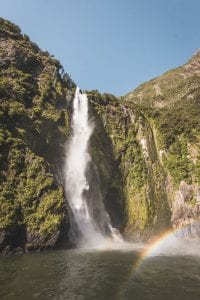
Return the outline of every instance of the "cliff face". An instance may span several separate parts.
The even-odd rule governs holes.
[[[117,198],[123,196],[124,212],[123,233],[128,239],[147,238],[169,228],[180,229],[178,234],[190,238],[200,237],[200,125],[199,121],[200,113],[200,52],[198,51],[185,65],[169,72],[140,86],[132,92],[119,99],[106,95],[100,95],[96,92],[90,92],[89,96],[102,122],[107,138],[115,163],[114,167],[110,163],[112,181],[111,186],[115,183]],[[108,157],[108,152],[104,146],[104,156]],[[111,203],[116,198],[111,195]],[[121,179],[115,182],[115,178]]]
[[[168,228],[188,228],[184,233],[187,237],[200,237],[200,121],[200,53],[198,52],[184,65],[142,85],[132,92],[119,99],[109,94],[100,94],[96,91],[88,92],[90,116],[96,126],[90,142],[90,151],[93,163],[91,168],[90,181],[100,185],[103,201],[114,226],[119,229],[128,240],[146,239]],[[60,63],[29,40],[28,36],[22,34],[17,26],[0,18],[0,252],[24,251],[55,247],[64,241],[68,241],[69,211],[63,188],[62,170],[65,144],[70,132],[71,101],[74,95],[75,85],[68,75],[64,73]],[[95,194],[95,185],[91,190],[91,195]]]
[[[157,151],[157,157],[164,172],[165,188],[170,209],[171,215],[170,223],[175,228],[182,228],[187,227],[183,234],[190,237],[200,237],[200,227],[199,223],[200,219],[200,125],[199,121],[200,113],[200,51],[198,51],[186,64],[142,85],[135,90],[124,97],[124,101],[138,106],[150,125]]]
[[[32,43],[26,35],[22,35],[19,28],[8,21],[0,19],[0,167],[0,251],[7,252],[17,248],[33,249],[51,247],[57,244],[61,238],[64,238],[63,233],[67,233],[68,221],[64,198],[64,193],[62,185],[61,164],[63,153],[63,146],[67,138],[69,127],[69,113],[66,107],[73,93],[74,84],[66,75],[61,75],[62,68],[59,62],[46,53],[41,51],[36,44]]]
[[[127,239],[145,239],[171,226],[170,219],[171,215],[166,186],[166,176],[164,168],[160,160],[153,129],[149,121],[138,107],[132,103],[120,100],[107,94],[101,95],[94,91],[88,94],[92,106],[94,107],[97,115],[94,120],[100,119],[102,126],[98,126],[94,135],[91,141],[92,152],[93,156],[93,161],[97,164],[102,184],[102,190],[106,190],[105,195],[105,204],[113,222],[116,214],[113,215],[113,206],[117,204],[120,208],[121,215],[117,215],[121,223],[121,230]],[[98,133],[99,138],[98,144],[95,137]],[[99,132],[100,128],[104,128]]]

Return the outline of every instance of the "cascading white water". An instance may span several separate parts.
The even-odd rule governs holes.
[[[86,175],[88,166],[91,160],[88,150],[88,143],[94,127],[88,120],[88,100],[86,94],[81,94],[79,88],[77,88],[73,104],[72,129],[72,134],[70,142],[66,147],[65,178],[65,190],[68,201],[73,214],[73,221],[71,223],[73,239],[77,246],[84,247],[97,247],[105,243],[106,237],[107,235],[113,239],[120,239],[120,236],[117,231],[111,225],[109,216],[106,212],[101,198],[101,203],[98,204],[98,215],[101,220],[98,223],[94,218],[93,212],[96,199],[92,199],[92,204],[88,202],[87,195],[90,189],[89,183]]]

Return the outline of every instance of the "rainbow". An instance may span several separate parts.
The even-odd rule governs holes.
[[[147,243],[147,244],[141,252],[140,255],[140,259],[141,261],[148,257],[155,255],[158,250],[166,240],[170,238],[170,237],[174,235],[174,231],[175,230],[171,229],[166,231],[165,232],[160,234],[160,235],[155,237]]]
[[[155,256],[162,252],[162,250],[168,249],[174,245],[177,241],[177,237],[178,237],[180,233],[183,237],[184,236],[184,232],[190,224],[189,224],[184,227],[175,229],[173,228],[168,230],[162,233],[151,240],[146,244],[140,253],[139,256],[138,260],[134,263],[134,269],[135,269],[139,268],[144,261],[148,258],[152,256]]]
[[[194,222],[196,223],[186,225],[185,227],[179,228],[172,228],[167,230],[154,238],[145,244],[142,249],[138,251],[138,257],[135,262],[135,254],[134,257],[134,261],[131,268],[129,272],[128,281],[133,273],[137,274],[137,272],[140,272],[140,268],[146,260],[150,257],[155,256],[161,254],[170,253],[165,251],[167,248],[169,249],[177,243],[177,241],[179,241],[182,239],[176,239],[179,237],[186,237],[184,230],[185,231],[189,225],[193,225],[197,224],[197,228],[199,228],[200,226],[200,222]],[[198,243],[198,248],[196,248],[196,252],[194,251],[190,254],[200,255],[200,240]],[[190,244],[192,243],[187,243],[190,249],[193,249],[193,245]],[[185,246],[183,249],[183,254],[185,250]],[[183,242],[187,240],[183,238]],[[183,246],[182,242],[179,243],[181,243],[181,247]],[[196,243],[195,248],[197,245]]]

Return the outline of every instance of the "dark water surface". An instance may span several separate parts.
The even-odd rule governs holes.
[[[146,300],[150,299],[167,300],[179,299],[180,300],[200,300],[200,257],[186,255],[160,256],[150,257],[138,266],[139,253],[136,251],[100,251],[86,252],[78,250],[64,250],[50,252],[4,257],[0,257],[0,300],[22,300],[39,299],[43,300],[50,299],[62,300],[67,299],[92,299],[96,300],[100,299],[105,300],[125,299]]]

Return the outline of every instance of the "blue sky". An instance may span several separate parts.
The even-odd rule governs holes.
[[[38,43],[41,48],[48,51],[60,60],[65,69],[82,89],[97,89],[102,92],[109,92],[118,96],[127,93],[143,82],[155,77],[170,69],[185,63],[188,59],[200,46],[200,0],[195,0],[0,0],[0,15],[19,25],[24,33],[27,33],[34,42]]]

